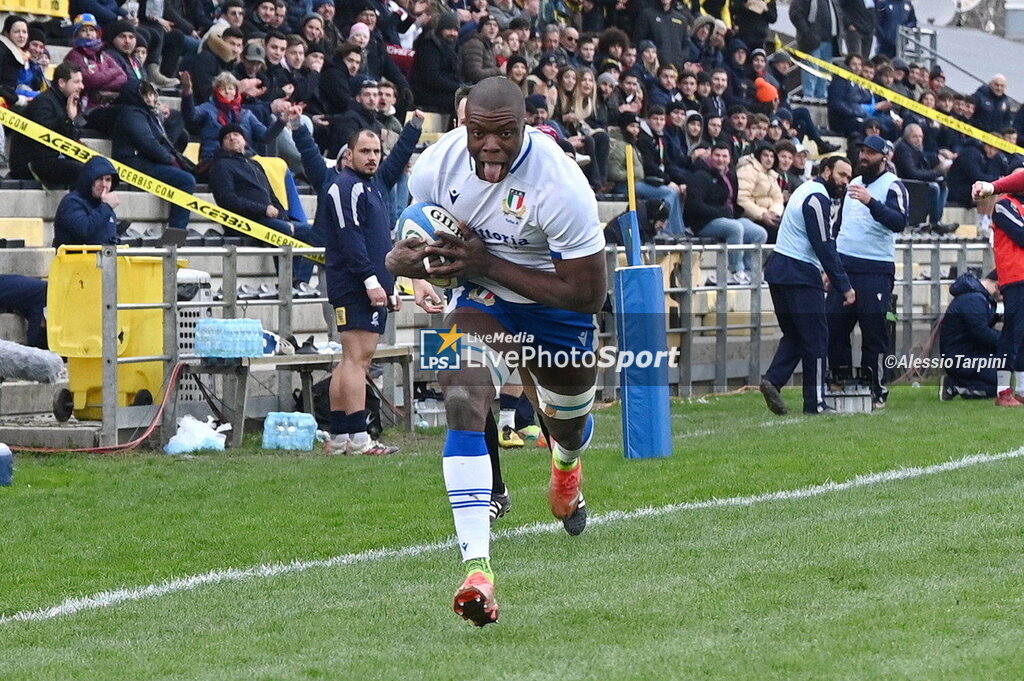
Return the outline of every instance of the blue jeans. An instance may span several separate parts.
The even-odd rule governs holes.
[[[196,178],[190,173],[174,166],[156,163],[139,157],[135,157],[121,161],[127,165],[160,181],[191,194],[194,190],[196,185]],[[190,210],[170,203],[170,208],[168,225],[170,228],[183,229],[187,227],[190,216]]]
[[[311,226],[305,223],[294,224],[285,220],[264,217],[256,220],[269,228],[281,233],[290,235],[299,240],[311,246],[323,246],[324,242],[319,233]],[[313,270],[314,262],[306,257],[296,256],[293,261],[293,283],[310,282]],[[277,261],[275,257],[275,271],[277,268]]]
[[[932,225],[941,222],[944,208],[946,204],[949,192],[948,187],[945,183],[928,182],[929,200],[930,206],[929,215]]]
[[[746,218],[731,219],[727,218],[717,218],[706,224],[699,232],[700,237],[723,239],[727,245],[756,244],[764,244],[767,240],[768,235],[766,229]],[[728,251],[729,270],[734,273],[751,270],[752,251],[742,251],[733,249]]]
[[[827,98],[827,89],[828,81],[824,79],[812,75],[806,71],[801,71],[802,87],[802,92],[804,97],[811,97],[823,99]],[[833,55],[833,49],[831,41],[826,40],[821,42],[818,48],[811,52],[810,54],[822,60],[831,62]]]
[[[391,220],[392,224],[396,224],[402,212],[410,204],[410,193],[408,184],[409,180],[409,175],[403,172],[398,180],[392,189],[389,201],[391,212]]]
[[[655,186],[641,181],[636,183],[635,188],[637,196],[646,199],[662,199],[668,207],[668,218],[664,233],[680,236],[685,235],[685,225],[683,219],[683,204],[678,191],[666,185],[660,186]]]

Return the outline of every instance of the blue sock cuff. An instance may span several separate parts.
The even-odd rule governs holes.
[[[448,430],[443,455],[444,457],[457,456],[489,456],[484,433],[477,431]]]
[[[330,412],[330,431],[332,435],[347,433],[347,413],[344,411],[339,411],[335,410]]]

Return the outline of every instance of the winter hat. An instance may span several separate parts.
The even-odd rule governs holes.
[[[351,26],[349,34],[349,38],[353,37],[357,34],[364,34],[368,37],[372,34],[369,27],[366,23],[358,22]]]
[[[618,86],[618,81],[616,77],[610,73],[606,72],[597,77],[597,84],[605,84],[614,86]]]
[[[788,63],[792,63],[792,59],[788,53],[784,50],[780,50],[773,53],[768,59],[770,63],[775,64],[784,62]]]
[[[506,65],[506,73],[510,73],[512,68],[516,64],[521,64],[528,69],[528,62],[523,56],[519,55],[513,55],[507,60]]]
[[[73,35],[76,35],[83,28],[87,26],[91,26],[98,29],[98,23],[94,15],[90,13],[81,13],[75,19],[73,25]]]
[[[103,36],[106,41],[111,43],[114,38],[123,33],[135,33],[135,28],[131,23],[125,20],[117,20],[107,25],[103,31]]]
[[[525,98],[525,105],[527,112],[532,113],[548,107],[548,101],[546,96],[541,94],[533,94]]]
[[[312,5],[314,13],[318,8],[324,5],[328,5],[335,6],[335,0],[315,0]]]
[[[754,57],[759,55],[767,59],[767,55],[766,51],[762,48],[754,48],[750,53],[751,61]]]
[[[769,103],[779,99],[778,89],[764,78],[759,77],[755,80],[756,94],[756,98],[758,102]]]
[[[642,54],[646,49],[651,48],[657,48],[656,44],[650,40],[644,40],[639,43],[638,47],[638,51]]]
[[[444,30],[459,29],[460,23],[457,14],[450,12],[445,12],[438,17],[436,30],[439,32]]]
[[[618,126],[624,129],[629,125],[635,123],[639,123],[639,118],[635,113],[629,112],[621,112],[618,118]]]
[[[30,43],[36,41],[46,44],[46,40],[45,33],[37,27],[33,26],[29,28],[28,36],[28,42]]]
[[[231,133],[239,133],[245,136],[245,132],[241,125],[237,124],[228,124],[220,127],[218,134],[219,143],[223,143],[224,138]]]
[[[5,35],[9,34],[14,25],[18,23],[28,23],[26,19],[17,15],[9,15],[4,21],[2,30]]]
[[[702,114],[695,110],[690,110],[686,112],[686,122],[687,124],[694,120],[700,121],[702,124],[704,120]]]
[[[315,20],[320,22],[322,27],[324,23],[324,19],[321,15],[314,12],[315,13],[310,13],[304,16],[301,23],[302,28],[305,29],[305,26],[311,21]]]

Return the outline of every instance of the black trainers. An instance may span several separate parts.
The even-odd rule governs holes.
[[[585,500],[581,491],[579,494],[577,507],[573,514],[567,517],[562,519],[563,526],[566,532],[571,536],[579,536],[586,528],[588,514]]]
[[[489,519],[491,528],[498,519],[506,515],[510,511],[512,504],[509,489],[505,486],[502,494],[496,494],[492,491],[489,509]]]
[[[778,415],[784,415],[788,413],[788,409],[778,389],[771,382],[766,379],[762,379],[759,387],[760,391],[764,397],[769,410]]]
[[[821,142],[816,142],[817,149],[819,154],[829,154],[840,150],[841,147],[839,145],[833,144],[824,140],[819,141]]]

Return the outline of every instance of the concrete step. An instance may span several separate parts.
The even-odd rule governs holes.
[[[48,277],[50,263],[54,256],[54,248],[25,248],[23,249],[0,249],[0,274],[21,274],[27,276],[44,279]]]
[[[56,421],[52,414],[41,415],[6,417],[0,420],[0,440],[12,446],[37,447],[60,449],[75,449],[97,447],[99,442],[100,424],[96,422],[82,422],[72,421],[62,424]]]
[[[0,191],[0,205],[4,205],[6,217],[42,217],[46,220],[51,220],[61,200],[66,192],[22,189],[17,190],[5,189]],[[120,219],[142,222],[166,222],[168,214],[169,204],[156,196],[139,191],[118,191],[121,203],[116,212]],[[316,196],[312,194],[301,195],[301,201],[308,215],[315,214]],[[202,193],[195,196],[214,204],[212,193]],[[191,220],[197,223],[210,222],[205,217],[193,213]],[[52,227],[46,237],[52,240]]]
[[[20,315],[5,313],[0,315],[0,340],[6,340],[24,344],[26,339],[25,328],[25,323],[23,319]]]
[[[23,381],[6,381],[0,384],[0,414],[5,416],[12,415],[46,413],[52,412],[53,398],[56,391],[67,387],[67,381],[56,384],[47,384]]]

